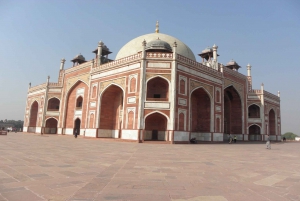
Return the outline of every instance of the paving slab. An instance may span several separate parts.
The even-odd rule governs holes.
[[[138,201],[142,200],[199,201],[217,201],[236,200],[251,201],[268,200],[273,201],[300,200],[300,143],[294,142],[280,142],[272,143],[272,150],[267,150],[263,142],[242,142],[235,144],[222,143],[214,144],[178,144],[174,145],[148,142],[143,144],[110,140],[85,138],[80,135],[76,140],[73,136],[61,135],[43,135],[28,133],[10,133],[0,139],[0,200],[11,201],[17,200],[40,201],[44,200],[61,201],[65,200],[76,201],[82,200],[86,201],[107,200],[129,200]]]

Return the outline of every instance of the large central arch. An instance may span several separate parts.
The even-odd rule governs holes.
[[[99,127],[101,129],[99,135],[101,137],[107,137],[120,138],[122,126],[122,122],[123,100],[123,91],[120,87],[115,85],[111,85],[102,93],[101,98],[100,118]]]
[[[167,139],[167,122],[168,122],[167,118],[163,115],[157,112],[155,112],[146,117],[145,122],[145,131],[144,140],[159,140],[166,141]]]
[[[234,87],[230,86],[225,89],[224,90],[224,133],[229,134],[242,134],[242,106],[241,99],[238,93]]]
[[[191,131],[194,132],[210,132],[211,122],[211,102],[209,94],[202,88],[197,88],[199,89],[194,90],[191,95]]]

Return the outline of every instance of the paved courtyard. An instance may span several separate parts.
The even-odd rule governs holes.
[[[156,201],[163,200],[216,201],[235,200],[239,201],[282,200],[300,200],[300,143],[291,142],[285,143],[273,143],[271,151],[266,149],[263,143],[212,144],[180,145],[121,142],[108,140],[84,138],[80,137],[76,139],[71,136],[45,135],[18,133],[10,133],[6,136],[0,136],[0,200],[19,201],[66,200],[79,201],[108,200],[112,201],[121,200],[134,200],[139,201],[152,200]]]

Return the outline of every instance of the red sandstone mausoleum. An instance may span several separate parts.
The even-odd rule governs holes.
[[[217,45],[204,49],[199,55],[203,62],[197,62],[194,54],[189,47],[178,39],[160,32],[157,24],[155,33],[140,36],[130,41],[121,48],[114,60],[107,58],[111,51],[101,40],[94,52],[96,57],[90,61],[86,61],[82,55],[77,55],[72,61],[74,66],[64,69],[65,60],[62,58],[57,83],[47,82],[33,87],[29,85],[26,103],[24,122],[24,132],[28,132],[70,135],[77,129],[80,135],[97,138],[117,138],[142,142],[149,140],[159,140],[174,143],[188,143],[190,139],[195,137],[199,141],[217,142],[227,140],[228,134],[236,135],[238,140],[264,140],[265,134],[270,134],[272,140],[281,140],[280,97],[264,90],[263,83],[260,89],[252,89],[251,65],[247,65],[247,76],[238,72],[240,66],[232,60],[225,65],[218,63]]]

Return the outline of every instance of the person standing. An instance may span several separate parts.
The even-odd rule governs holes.
[[[76,128],[74,132],[74,137],[77,138],[78,133],[78,129]]]
[[[232,137],[230,133],[229,135],[229,143],[230,145],[232,141]]]
[[[234,143],[236,143],[237,139],[236,134],[234,137]]]
[[[267,134],[266,142],[267,140],[266,145],[266,149],[271,149],[270,138],[269,134]]]

